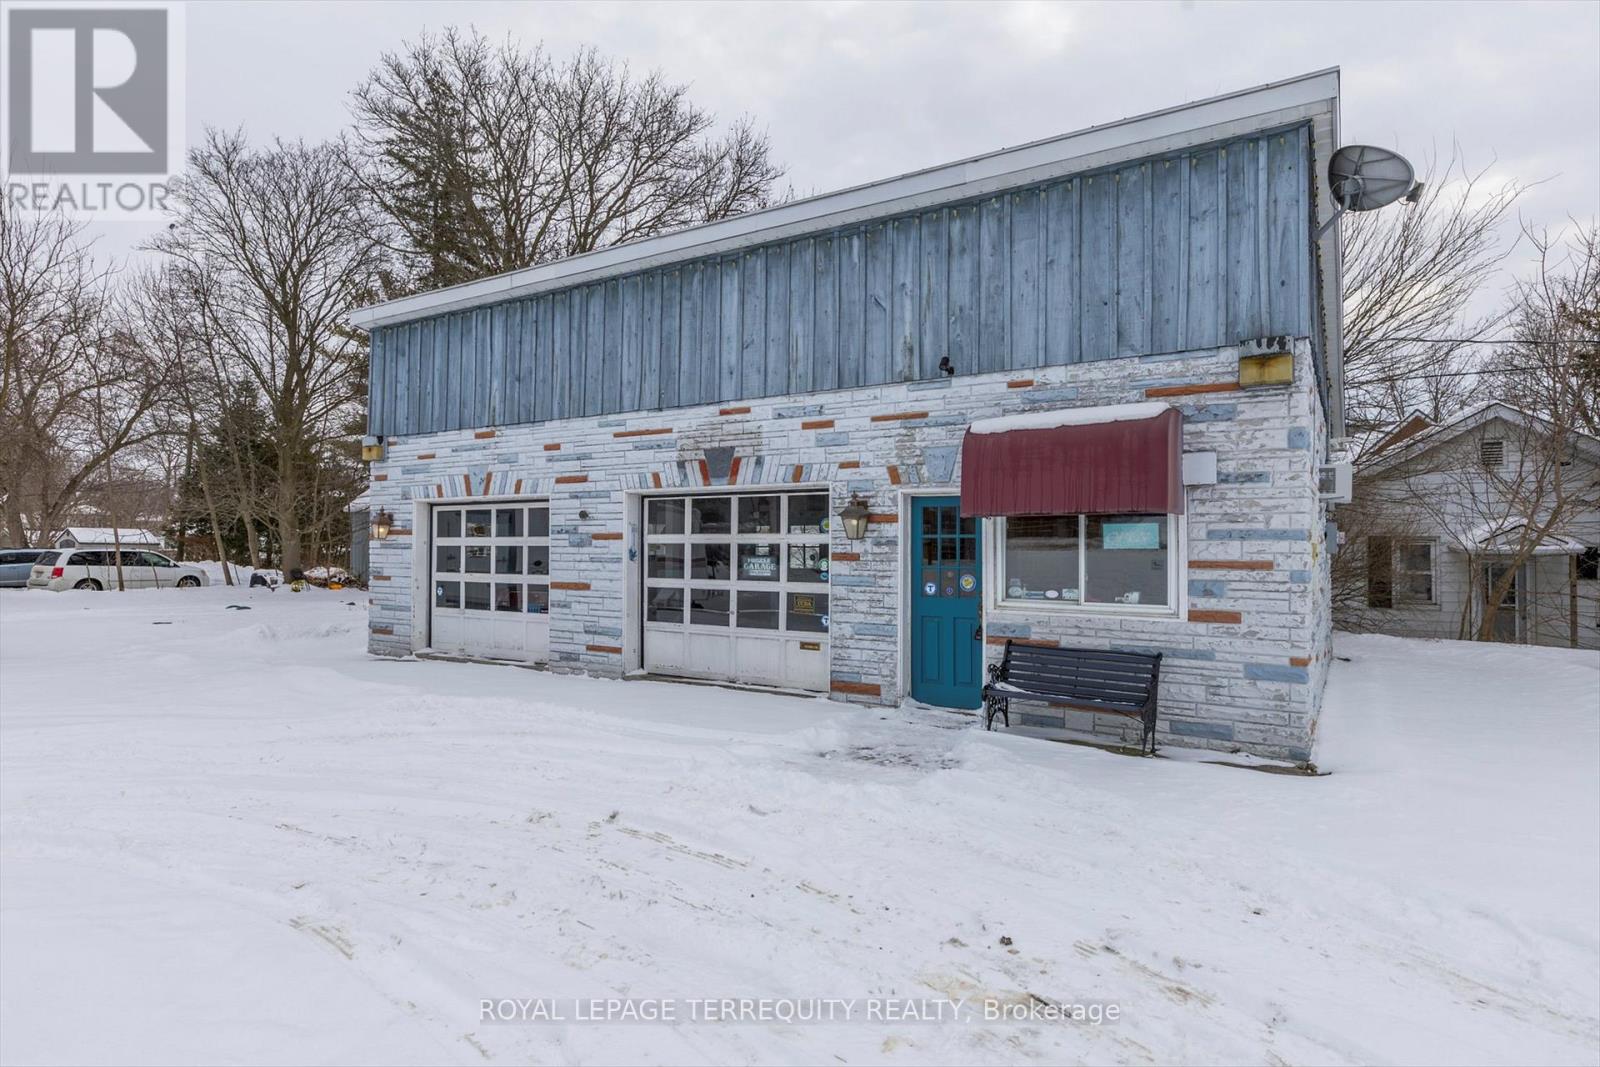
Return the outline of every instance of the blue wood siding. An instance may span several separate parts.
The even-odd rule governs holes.
[[[1212,347],[1269,334],[1313,334],[1310,131],[1298,127],[953,204],[374,330],[371,351],[369,432],[397,435],[753,399],[935,377],[946,355],[959,375]]]

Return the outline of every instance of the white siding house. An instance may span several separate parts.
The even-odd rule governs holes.
[[[1415,415],[1374,446],[1357,470],[1354,504],[1339,514],[1343,540],[1334,569],[1336,622],[1346,628],[1428,638],[1476,638],[1534,644],[1600,649],[1600,438],[1576,431],[1565,431],[1510,405],[1496,402],[1481,405],[1437,425]]]

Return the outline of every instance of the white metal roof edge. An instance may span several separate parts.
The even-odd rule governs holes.
[[[1137,146],[1141,155],[1151,155],[1284,124],[1325,107],[1337,114],[1340,72],[1335,66],[1288,79],[1205,99],[910,173],[516,271],[369,306],[351,313],[352,324],[365,328],[396,323],[542,291],[787,237],[799,233],[978,195],[996,188],[1111,164]]]

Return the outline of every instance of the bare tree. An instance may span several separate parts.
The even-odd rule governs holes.
[[[715,134],[713,117],[688,100],[688,86],[669,83],[659,71],[636,79],[627,68],[587,48],[559,65],[538,48],[526,51],[508,40],[496,46],[478,32],[450,29],[440,36],[425,35],[398,52],[389,53],[351,96],[355,126],[351,138],[361,180],[388,220],[389,244],[412,261],[420,288],[437,288],[765,207],[783,170],[772,162],[767,138],[746,118]]]
[[[324,443],[345,433],[365,391],[366,353],[364,338],[346,324],[349,311],[376,298],[385,256],[376,235],[379,224],[339,145],[278,141],[263,150],[249,147],[242,135],[210,131],[190,156],[188,170],[175,191],[179,220],[155,246],[170,255],[193,293],[204,292],[203,314],[208,337],[231,380],[258,397],[264,411],[274,459],[267,524],[281,551],[285,571],[301,567],[303,509],[310,486],[306,460]]]
[[[1342,222],[1344,314],[1343,359],[1347,420],[1353,434],[1370,432],[1420,410],[1437,421],[1467,403],[1474,385],[1469,372],[1478,365],[1477,343],[1490,338],[1505,318],[1494,313],[1472,319],[1468,310],[1508,253],[1500,238],[1502,224],[1526,187],[1514,182],[1486,189],[1486,171],[1469,172],[1460,161],[1459,151],[1440,172],[1431,166],[1424,175],[1425,189],[1419,203],[1383,211],[1348,214]]]

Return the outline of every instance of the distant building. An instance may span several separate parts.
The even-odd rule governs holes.
[[[1490,401],[1437,424],[1416,413],[1374,444],[1357,467],[1352,505],[1338,509],[1343,540],[1333,569],[1335,623],[1344,628],[1418,637],[1475,639],[1600,649],[1600,438],[1567,429],[1505,403]]]
[[[124,548],[141,548],[160,549],[164,542],[159,535],[144,529],[125,529],[119,530],[109,527],[72,526],[65,529],[53,542],[53,547],[61,549],[78,548],[115,548],[119,544]]]
[[[1008,642],[1159,652],[1162,741],[1308,759],[1330,657],[1328,520],[1317,473],[1341,427],[1340,268],[1324,176],[1338,143],[1339,73],[1324,71],[369,308],[354,317],[371,335],[369,506],[390,534],[371,543],[370,651],[380,655],[447,654],[522,661],[606,677],[681,677],[824,693],[842,702],[977,708],[986,671]],[[1138,724],[1035,704],[1011,716],[1033,730],[1134,739]]]

